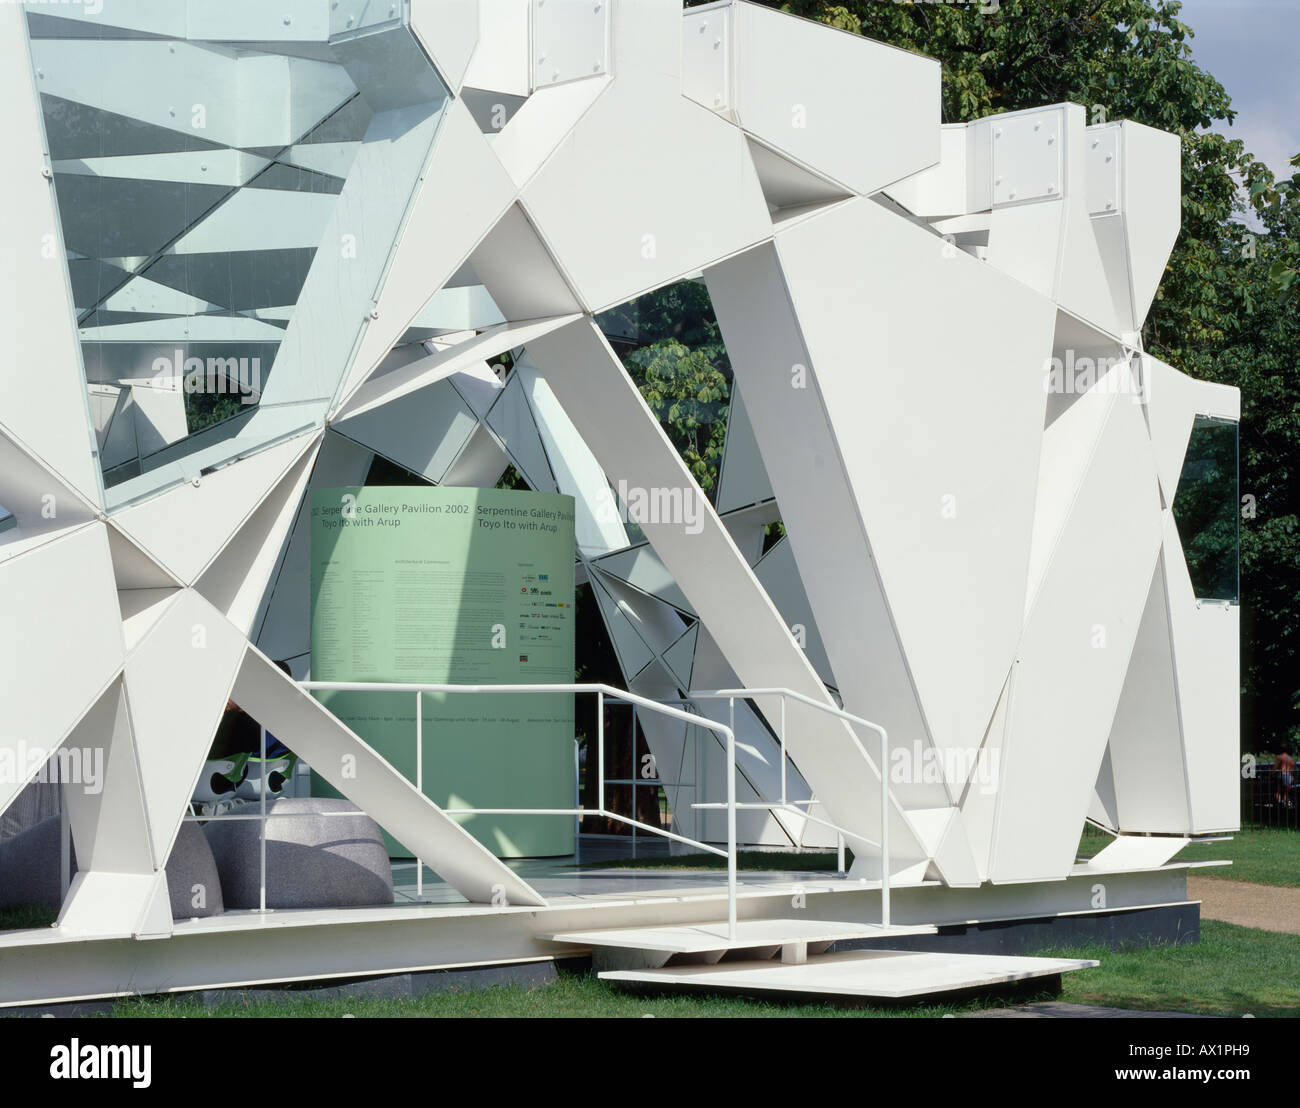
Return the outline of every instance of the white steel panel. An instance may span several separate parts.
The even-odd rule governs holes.
[[[463,78],[465,86],[525,97],[532,91],[530,64],[531,53],[530,32],[531,0],[478,0],[479,24],[477,43]]]
[[[1002,752],[1003,765],[990,871],[995,882],[1063,878],[1072,864],[1080,830],[1089,807],[1143,611],[1160,544],[1160,512],[1154,465],[1140,409],[1125,397],[1105,397],[1109,412],[1030,610],[1018,651],[1014,690]],[[1050,789],[1052,805],[1042,804],[1043,789]],[[1128,373],[1126,365],[1112,372]]]
[[[611,78],[605,77],[553,86],[534,93],[508,121],[503,129],[493,138],[492,147],[495,154],[518,187],[522,188],[552,154],[577,123],[609,86]]]
[[[581,119],[523,191],[522,201],[554,256],[590,310],[601,310],[699,269],[701,265],[763,240],[772,233],[767,208],[741,132],[682,97],[676,64],[680,57],[680,12],[669,5],[623,5],[613,28],[617,51],[627,50],[641,56],[639,65],[616,69],[617,77]],[[670,34],[671,51],[657,68],[647,66],[647,44],[636,37]],[[694,187],[684,192],[677,177],[681,163],[694,166]],[[646,155],[649,150],[674,149],[673,159]]]
[[[742,127],[757,138],[859,194],[869,194],[939,161],[940,63],[850,33],[827,33],[824,27],[748,2],[733,5],[735,44],[734,106]],[[853,137],[870,134],[868,141]]]
[[[0,638],[0,753],[13,760],[14,773],[0,774],[0,807],[2,811],[106,688],[123,663],[123,642],[107,537],[103,526],[90,524],[0,564],[0,588],[7,631]]]
[[[217,607],[245,635],[251,635],[269,601],[274,577],[285,554],[290,533],[300,510],[319,447],[319,436],[316,444],[304,453],[269,492],[250,517],[225,545],[195,584],[196,590]]]
[[[1118,825],[1126,832],[1181,833],[1189,828],[1188,793],[1166,594],[1166,575],[1162,558],[1157,563],[1110,734],[1108,749]]]
[[[63,794],[79,869],[150,875],[167,860],[156,861],[151,847],[139,767],[129,721],[123,683],[120,678],[111,685],[68,737],[66,748],[94,751],[97,758],[102,756],[102,777],[92,789],[76,784],[65,784]]]
[[[532,59],[533,87],[537,89],[575,80],[603,75],[609,71],[610,10],[614,5],[606,0],[532,0]]]
[[[719,6],[697,11],[685,10],[682,22],[682,93],[690,99],[714,111],[726,112],[731,106],[732,6]]]
[[[409,25],[424,49],[434,61],[443,79],[454,91],[459,92],[466,70],[475,51],[479,36],[480,0],[411,0]]]
[[[244,636],[196,592],[185,590],[172,602],[126,660],[125,680],[154,857],[165,860],[169,855],[221,719],[246,643]]]
[[[768,386],[772,420],[765,430],[759,422],[749,379],[741,387],[764,450],[796,419],[822,422],[837,444],[823,459],[824,469],[840,468],[852,495],[850,523],[860,529],[853,550],[859,566],[875,563],[889,611],[886,622],[868,621],[843,595],[861,589],[862,570],[826,574],[829,561],[849,554],[809,551],[826,542],[813,518],[831,507],[816,494],[821,477],[801,450],[799,492],[776,490],[787,524],[804,579],[823,578],[808,594],[847,705],[871,719],[883,697],[863,652],[865,636],[886,634],[892,622],[931,737],[942,750],[977,748],[1011,663],[1019,635],[1045,396],[1041,381],[1055,321],[1054,305],[958,251],[948,257],[934,237],[867,200],[855,200],[777,235],[777,251],[809,355],[809,388],[792,388],[789,367]],[[935,299],[945,304],[945,326],[932,325]],[[925,737],[901,728],[900,741]],[[808,506],[800,510],[787,506],[796,496]],[[774,482],[781,464],[768,459]]]
[[[113,522],[184,584],[191,584],[304,453],[312,449],[318,437],[314,432],[290,439],[139,504],[125,508],[113,515]]]

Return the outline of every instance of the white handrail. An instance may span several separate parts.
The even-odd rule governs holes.
[[[890,927],[891,910],[889,859],[889,843],[888,734],[883,726],[785,687],[691,690],[685,700],[725,699],[729,701],[731,726],[734,732],[734,708],[736,699],[754,699],[761,696],[779,696],[781,700],[780,728],[781,778],[782,802],[778,805],[759,804],[754,806],[791,811],[805,819],[825,826],[838,833],[838,864],[842,871],[844,864],[844,840],[846,836],[880,847],[881,855],[881,922],[883,927]],[[880,840],[878,844],[858,834],[794,808],[786,799],[786,775],[785,704],[788,698],[851,723],[858,724],[876,732],[880,739],[880,760],[877,769],[880,782]],[[851,726],[848,731],[864,760],[871,766],[871,759]],[[731,817],[735,819],[733,803]]]
[[[422,697],[427,693],[468,694],[565,694],[588,693],[597,695],[598,805],[597,809],[447,809],[448,814],[464,814],[600,816],[727,858],[728,864],[728,937],[734,941],[737,934],[737,892],[738,882],[735,779],[736,765],[734,728],[603,683],[483,685],[432,684],[389,682],[354,682],[305,681],[296,683],[305,691],[341,691],[411,693],[417,696],[417,736],[422,745]],[[728,841],[726,850],[608,811],[605,806],[604,705],[606,698],[637,705],[660,714],[711,730],[725,739],[727,756],[728,800]],[[417,859],[417,875],[422,878],[423,860]],[[417,760],[417,772],[422,778],[422,760]],[[276,818],[273,813],[262,818]]]

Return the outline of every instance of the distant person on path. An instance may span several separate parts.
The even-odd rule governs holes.
[[[1294,802],[1291,798],[1291,793],[1294,785],[1295,763],[1288,745],[1284,743],[1274,762],[1275,782],[1275,802],[1284,807],[1289,809],[1294,807]]]

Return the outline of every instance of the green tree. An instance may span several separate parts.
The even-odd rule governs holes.
[[[697,281],[682,281],[638,298],[601,315],[600,322],[633,379],[704,493],[715,499],[729,408],[731,368],[705,285]]]

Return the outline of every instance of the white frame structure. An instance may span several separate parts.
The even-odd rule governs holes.
[[[531,486],[576,498],[579,564],[617,649],[631,699],[658,706],[640,722],[659,766],[683,764],[683,702],[726,740],[709,756],[730,800],[697,782],[667,790],[681,839],[730,845],[730,919],[776,910],[777,893],[735,889],[735,843],[854,849],[853,869],[817,903],[825,918],[890,918],[912,923],[1087,910],[1079,892],[1103,872],[1117,907],[1184,901],[1174,856],[1189,839],[1237,829],[1237,605],[1196,598],[1172,510],[1195,418],[1240,419],[1237,390],[1189,378],[1142,350],[1141,329],[1180,226],[1178,138],[1131,122],[1088,126],[1083,108],[1067,103],[943,126],[938,62],[738,0],[682,10],[677,0],[285,0],[277,5],[211,0],[0,5],[4,359],[0,366],[0,543],[0,744],[0,812],[58,751],[103,751],[102,791],[64,790],[79,865],[54,929],[0,935],[0,1004],[224,983],[219,960],[248,920],[173,922],[164,870],[226,701],[232,697],[465,897],[457,910],[327,912],[287,921],[248,981],[554,957],[540,936],[573,922],[307,694],[309,491],[361,483],[376,454],[438,483],[492,486],[511,463]],[[705,496],[630,378],[595,317],[642,294],[687,279],[705,283],[735,372],[729,432],[716,500]],[[189,352],[248,349],[274,347],[274,363],[236,419],[190,436],[182,408]],[[271,272],[295,251],[302,267],[294,293],[249,278],[202,291],[167,274]],[[699,918],[718,909],[720,892],[670,908],[601,907],[610,922]],[[157,198],[152,211],[73,210],[85,196]],[[1088,867],[1074,857],[1086,819],[1116,836]],[[87,112],[102,149],[73,150],[75,111]],[[163,199],[180,196],[185,221],[166,231]],[[763,529],[780,519],[788,537],[764,555]],[[155,354],[175,347],[184,366],[159,375]],[[865,723],[889,749],[885,761],[855,729]],[[293,948],[309,925],[330,942]],[[1061,388],[1060,366],[1091,368]],[[132,73],[163,74],[168,96]]]

